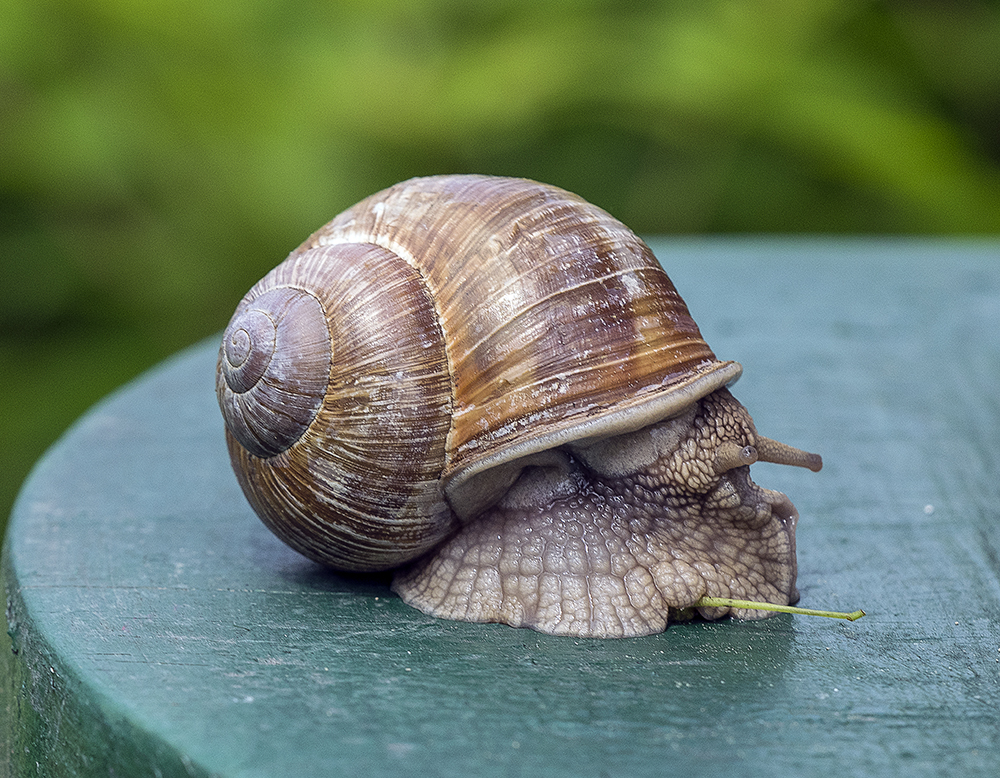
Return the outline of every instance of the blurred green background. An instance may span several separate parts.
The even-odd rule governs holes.
[[[416,174],[479,172],[526,176],[563,186],[604,207],[640,233],[818,233],[996,235],[1000,230],[1000,11],[997,4],[959,0],[880,2],[821,0],[638,2],[308,0],[5,0],[0,16],[0,396],[0,521],[33,462],[82,411],[110,390],[183,347],[222,329],[244,291],[321,223],[369,193]]]

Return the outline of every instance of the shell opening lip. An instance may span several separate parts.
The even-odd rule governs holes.
[[[452,506],[461,518],[472,515],[485,507],[480,498],[479,480],[481,475],[493,468],[566,443],[602,438],[634,431],[677,414],[690,404],[716,390],[734,383],[741,375],[742,367],[738,362],[726,361],[713,363],[700,374],[679,385],[661,385],[658,392],[635,396],[635,403],[608,409],[596,416],[589,417],[584,413],[577,417],[574,424],[557,426],[545,433],[492,451],[485,450],[482,456],[469,456],[470,461],[458,463],[444,473],[445,491]]]

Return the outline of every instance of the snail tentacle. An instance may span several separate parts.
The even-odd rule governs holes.
[[[802,467],[806,468],[814,472],[822,470],[822,459],[820,455],[807,452],[777,441],[757,435],[755,446],[757,450],[758,461]]]
[[[713,464],[715,473],[719,474],[737,467],[748,466],[758,461],[758,454],[756,448],[750,445],[743,446],[733,441],[726,441],[717,448]]]

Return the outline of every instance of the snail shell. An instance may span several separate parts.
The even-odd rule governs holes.
[[[506,502],[523,473],[551,466],[568,477],[594,458],[595,442],[627,440],[629,435],[678,416],[740,377],[739,363],[718,360],[703,340],[683,301],[647,246],[620,222],[572,193],[526,180],[477,176],[443,176],[409,180],[367,198],[323,226],[248,292],[233,315],[220,348],[217,390],[235,473],[251,505],[277,536],[308,557],[341,570],[369,571],[394,568],[423,556]],[[760,437],[756,447],[732,440],[711,454],[728,469],[746,466],[771,446],[773,462],[802,454]],[[608,470],[610,459],[602,453],[595,472]]]

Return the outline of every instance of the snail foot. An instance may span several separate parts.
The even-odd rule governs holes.
[[[748,496],[757,498],[762,521],[732,523],[694,503],[679,512],[672,505],[650,513],[649,494],[634,495],[635,486],[595,481],[576,464],[566,472],[545,468],[529,468],[505,500],[462,529],[457,535],[395,576],[392,587],[405,602],[432,616],[464,621],[497,622],[552,634],[585,637],[632,637],[659,633],[704,595],[756,599],[785,605],[794,595],[794,540],[786,532],[794,507],[780,493],[761,490],[746,479]],[[697,611],[706,619],[730,615],[729,608],[702,608]],[[734,611],[740,618],[762,618],[760,611]],[[529,506],[540,494],[548,499]]]

